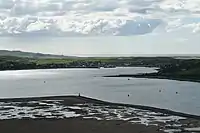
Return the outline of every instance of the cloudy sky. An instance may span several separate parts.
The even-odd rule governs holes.
[[[200,54],[198,42],[200,41],[199,37],[200,27],[200,0],[0,0],[0,36],[9,36],[11,41],[1,41],[0,46],[1,49],[19,49],[54,53],[75,54],[91,54],[96,53],[100,54],[111,53],[116,54],[120,53],[137,54],[141,54],[145,53],[150,54],[154,53],[157,54],[167,53],[172,54]],[[76,39],[67,39],[68,45],[64,44],[63,41],[56,41],[58,45],[63,45],[58,47],[53,44],[48,44],[45,40],[45,45],[28,44],[24,41],[17,43],[12,40],[21,37],[25,38],[40,37],[56,37],[60,36],[65,37],[75,37]],[[63,50],[66,46],[71,48],[76,46],[73,51],[67,50]],[[84,47],[83,50],[77,50],[77,47]],[[99,41],[95,41],[90,38],[95,38]],[[56,46],[58,52],[54,51]],[[110,47],[110,51],[106,48],[106,47]],[[26,43],[22,46],[22,42]],[[97,44],[99,48],[96,49]],[[130,49],[136,49],[131,51]]]

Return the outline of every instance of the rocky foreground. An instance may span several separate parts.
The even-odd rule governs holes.
[[[195,133],[200,132],[200,121],[199,116],[190,115],[176,112],[153,108],[133,105],[114,104],[84,97],[78,96],[62,96],[58,97],[29,98],[9,99],[0,99],[0,132],[5,133],[56,133],[54,132],[62,133],[66,132],[71,133],[112,133],[110,132],[119,133],[160,133],[165,132],[169,133],[184,132]]]

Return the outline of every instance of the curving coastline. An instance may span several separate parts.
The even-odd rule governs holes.
[[[150,73],[148,74],[126,74],[114,75],[102,76],[105,77],[111,78],[114,77],[120,77],[135,78],[140,78],[155,79],[166,79],[170,80],[183,81],[193,82],[200,83],[200,80],[198,79],[191,78],[187,77],[188,78],[180,77],[165,75],[160,75],[156,73]]]

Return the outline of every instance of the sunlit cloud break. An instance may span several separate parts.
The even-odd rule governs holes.
[[[200,0],[0,0],[0,32],[1,36],[16,36],[20,35],[25,36],[96,36],[106,36],[110,35],[119,36],[138,35],[151,33],[155,31],[170,32],[179,32],[184,30],[193,34],[200,32]]]

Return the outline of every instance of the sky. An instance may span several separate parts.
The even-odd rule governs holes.
[[[199,46],[198,42],[200,42],[199,34],[200,30],[200,0],[0,0],[0,49],[20,50],[60,54],[71,55],[115,55],[158,54],[200,54]]]

